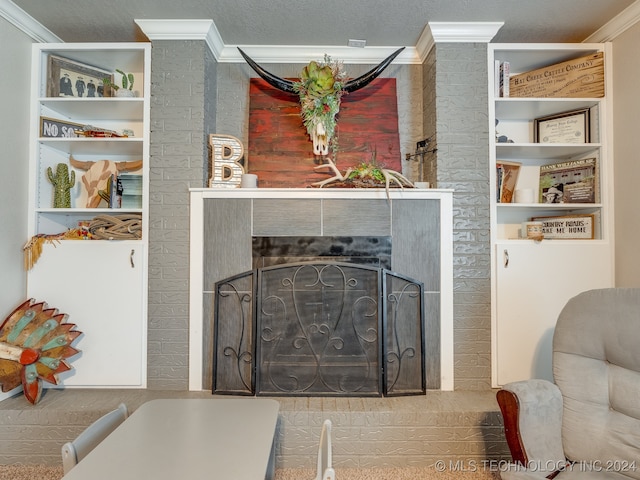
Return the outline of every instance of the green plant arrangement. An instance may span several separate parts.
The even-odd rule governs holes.
[[[131,73],[126,73],[120,69],[116,69],[116,72],[122,75],[122,88],[127,90],[132,91],[134,83],[134,75]],[[120,89],[121,87],[114,82],[113,83],[109,77],[105,77],[102,82],[106,88],[107,86],[112,88],[116,91]]]
[[[323,62],[312,61],[301,70],[300,81],[294,82],[293,89],[299,96],[303,122],[310,136],[315,137],[319,136],[324,137],[331,143],[331,148],[334,154],[338,147],[334,135],[336,124],[336,116],[340,108],[341,98],[344,92],[344,82],[346,78],[342,62],[334,61],[326,53]]]

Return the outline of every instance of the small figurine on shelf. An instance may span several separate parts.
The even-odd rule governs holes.
[[[63,163],[58,163],[56,169],[56,173],[54,176],[51,167],[47,167],[47,176],[49,180],[54,186],[54,208],[71,208],[71,201],[70,190],[75,184],[75,172],[72,170],[70,174],[69,173],[67,164]]]

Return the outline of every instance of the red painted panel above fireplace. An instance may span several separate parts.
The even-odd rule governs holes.
[[[317,172],[312,169],[322,163],[322,158],[314,156],[312,143],[303,125],[297,96],[285,93],[275,89],[259,78],[252,78],[250,84],[248,166],[248,171],[258,175],[260,188],[301,188],[330,177],[329,170]],[[338,121],[337,131],[339,150],[335,158],[341,171],[345,171],[350,166],[372,161],[375,153],[376,163],[392,170],[401,171],[401,155],[399,142],[396,82],[394,78],[379,78],[363,89],[343,96]]]

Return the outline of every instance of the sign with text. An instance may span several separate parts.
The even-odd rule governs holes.
[[[40,136],[48,138],[60,138],[58,137],[74,138],[78,136],[75,131],[77,129],[82,129],[84,125],[45,117],[40,117]]]
[[[542,222],[542,228],[544,239],[594,239],[594,215],[590,214],[565,216],[549,217],[535,217],[531,220]]]

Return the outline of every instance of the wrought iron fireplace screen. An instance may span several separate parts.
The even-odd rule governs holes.
[[[247,272],[218,282],[215,287],[213,394],[316,396],[349,396],[412,395],[425,393],[423,284],[383,268],[336,262],[304,262],[267,267]]]

